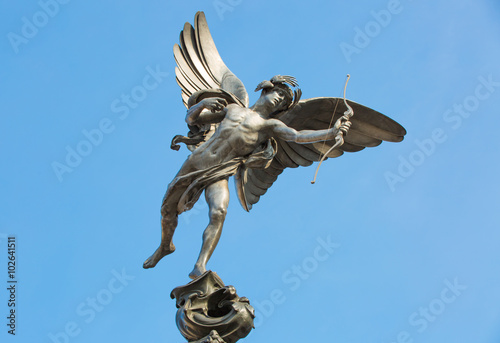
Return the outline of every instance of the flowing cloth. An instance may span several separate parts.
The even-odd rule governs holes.
[[[242,157],[237,157],[223,163],[205,169],[192,172],[184,175],[178,176],[169,184],[167,191],[163,199],[162,210],[177,208],[177,215],[191,209],[197,201],[205,188],[219,181],[234,175],[241,169],[252,168],[265,168],[270,164],[276,153],[277,149],[275,139],[270,139],[249,155]]]

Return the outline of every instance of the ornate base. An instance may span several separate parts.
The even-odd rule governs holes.
[[[213,330],[209,335],[201,339],[196,341],[190,342],[188,343],[226,343],[219,335],[217,332],[218,331]]]
[[[246,337],[253,327],[254,310],[247,298],[237,296],[234,286],[226,286],[215,272],[208,271],[186,285],[175,288],[171,293],[171,297],[176,299],[176,305],[178,309],[176,316],[176,324],[182,335],[191,343],[234,343],[240,339]]]

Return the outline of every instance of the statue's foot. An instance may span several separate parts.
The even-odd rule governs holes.
[[[203,266],[196,264],[195,265],[195,266],[191,273],[190,272],[189,276],[191,279],[195,279],[200,276],[202,275],[206,272],[206,268]]]
[[[151,255],[144,263],[142,268],[146,269],[155,267],[158,262],[164,257],[174,252],[175,251],[175,247],[173,243],[170,243],[169,247],[167,248],[161,245],[158,248],[154,253],[155,254]]]

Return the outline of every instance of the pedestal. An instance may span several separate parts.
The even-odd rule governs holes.
[[[247,298],[237,296],[234,286],[225,286],[222,280],[215,272],[209,271],[187,284],[176,288],[171,292],[171,297],[176,299],[176,305],[178,309],[176,316],[176,324],[182,335],[191,343],[234,343],[240,339],[246,337],[253,327],[254,310]]]

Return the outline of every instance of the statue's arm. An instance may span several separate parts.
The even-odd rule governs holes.
[[[334,140],[336,135],[341,131],[345,132],[351,124],[348,121],[341,124],[338,121],[331,129],[317,130],[302,130],[298,131],[288,126],[279,120],[273,119],[269,119],[267,125],[270,130],[272,135],[283,140],[295,142],[300,144],[320,142],[327,140]]]
[[[222,98],[208,98],[201,101],[197,104],[191,107],[187,112],[185,121],[186,120],[187,124],[192,125],[198,125],[210,123],[217,123],[222,121],[226,115],[226,111],[227,101]],[[204,111],[206,109],[209,111]]]

